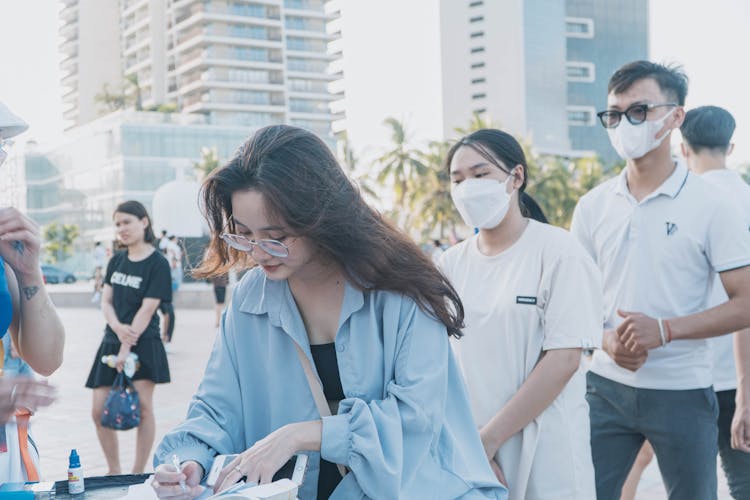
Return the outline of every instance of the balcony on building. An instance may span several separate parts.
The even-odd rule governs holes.
[[[77,21],[78,17],[79,7],[77,1],[74,1],[69,3],[65,3],[59,13],[59,20],[66,24]]]

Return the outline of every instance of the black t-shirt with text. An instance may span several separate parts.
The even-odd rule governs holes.
[[[144,298],[155,298],[164,302],[172,301],[171,277],[169,264],[165,257],[159,252],[155,251],[148,257],[141,261],[136,262],[129,260],[126,250],[115,254],[109,261],[104,282],[112,287],[112,296],[113,306],[119,321],[125,324],[131,324],[137,312],[141,308]],[[142,335],[142,338],[159,338],[159,318],[155,311],[148,326]],[[105,331],[105,341],[119,342],[113,330],[107,325]]]

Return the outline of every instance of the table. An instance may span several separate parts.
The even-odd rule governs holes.
[[[85,492],[77,495],[71,495],[68,491],[68,480],[55,482],[56,495],[54,499],[59,500],[110,500],[120,498],[127,494],[129,486],[137,484],[142,484],[151,474],[130,474],[126,475],[89,477],[84,478],[85,486]]]

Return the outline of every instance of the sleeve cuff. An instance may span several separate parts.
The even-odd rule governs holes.
[[[724,263],[721,265],[715,265],[714,268],[717,273],[721,273],[741,268],[750,266],[750,261],[747,260],[747,258],[737,259]]]
[[[338,464],[347,465],[350,451],[350,432],[349,428],[350,420],[350,413],[336,415],[322,418],[321,455],[325,460]]]
[[[596,342],[595,340],[578,337],[564,337],[552,339],[543,343],[542,350],[567,349],[573,349],[577,348],[586,349],[601,349],[601,342]]]
[[[215,455],[211,450],[204,446],[183,446],[169,451],[165,456],[157,457],[158,463],[171,463],[171,455],[176,454],[179,459],[180,463],[192,460],[200,464],[203,469],[203,473],[201,482],[204,482],[209,472],[214,459]]]

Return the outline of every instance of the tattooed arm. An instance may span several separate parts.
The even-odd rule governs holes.
[[[39,260],[40,240],[38,226],[30,219],[13,208],[2,208],[0,212],[0,254],[5,262],[5,272],[9,290],[13,301],[13,318],[9,330],[21,356],[35,371],[45,376],[52,374],[62,364],[64,340],[65,335],[62,323],[50,299],[44,286]]]

